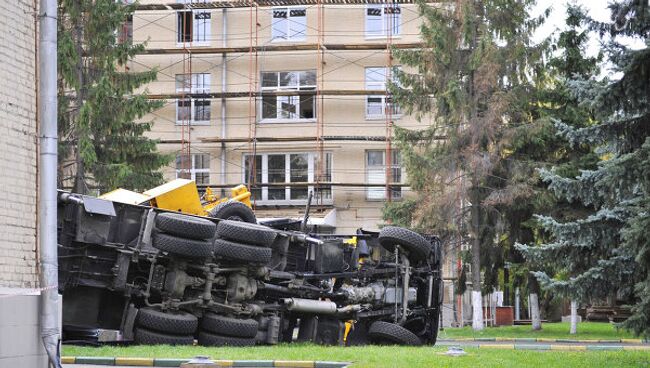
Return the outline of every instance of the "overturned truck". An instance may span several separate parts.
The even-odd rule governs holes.
[[[59,192],[58,212],[59,285],[63,300],[63,333],[65,341],[98,343],[119,341],[143,344],[199,344],[209,346],[244,346],[302,341],[338,345],[385,343],[411,345],[436,344],[442,298],[441,251],[439,241],[435,236],[426,236],[398,227],[385,227],[379,232],[358,231],[355,235],[320,235],[297,231],[287,221],[257,225],[253,211],[239,202],[222,203],[216,218],[193,216],[140,205],[131,205],[63,192]]]

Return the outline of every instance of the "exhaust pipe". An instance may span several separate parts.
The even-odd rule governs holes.
[[[337,306],[334,302],[314,300],[297,298],[289,298],[281,300],[286,307],[288,311],[317,314],[336,314],[337,310]]]
[[[283,303],[289,311],[313,314],[333,315],[340,314],[346,314],[360,310],[360,305],[349,305],[338,309],[334,302],[296,298],[288,298],[282,300]]]
[[[51,363],[55,368],[61,368],[60,357],[60,335],[58,319],[58,271],[57,248],[57,67],[57,0],[40,0],[38,17],[40,25],[38,52],[39,68],[39,103],[38,110],[40,138],[39,186],[40,198],[38,202],[40,267],[40,282],[42,290],[40,312],[40,321],[41,335],[46,352]]]

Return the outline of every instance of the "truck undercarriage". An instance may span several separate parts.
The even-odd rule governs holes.
[[[320,235],[291,230],[281,223],[256,224],[251,210],[233,201],[222,205],[228,215],[215,218],[192,216],[145,206],[120,203],[60,191],[58,209],[59,285],[63,300],[64,340],[93,343],[115,341],[133,342],[141,344],[191,344],[196,340],[203,346],[245,346],[300,341],[339,345],[347,344],[384,343],[418,345],[424,343],[435,345],[442,299],[441,256],[439,239],[396,227],[386,227],[377,233],[361,231],[354,235]]]

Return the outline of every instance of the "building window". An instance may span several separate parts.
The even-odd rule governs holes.
[[[184,178],[194,180],[199,185],[208,185],[210,180],[210,156],[207,154],[193,154],[189,156],[180,154],[176,156],[176,178]]]
[[[183,10],[177,12],[177,41],[179,44],[191,42],[195,45],[199,44],[209,44],[211,33],[211,12],[204,10]],[[195,3],[206,3],[208,0],[177,0],[178,3],[190,4]]]
[[[315,71],[289,71],[287,72],[263,72],[262,75],[262,120],[271,121],[298,121],[313,120],[315,117],[315,93],[303,94],[303,93],[276,95],[270,92],[305,91],[316,91],[316,75]]]
[[[185,93],[195,95],[192,97],[177,99],[176,120],[177,125],[186,122],[193,124],[209,124],[211,115],[211,102],[209,98],[200,96],[203,94],[207,95],[210,91],[210,73],[195,73],[193,74],[178,74],[175,76],[176,86],[176,93]]]
[[[272,8],[272,41],[304,41],[306,38],[306,8]]]
[[[399,36],[401,29],[401,9],[399,4],[378,4],[376,5],[369,5],[366,7],[365,26],[366,27],[365,32],[367,38],[383,38],[388,36],[390,31],[392,36]]]
[[[314,153],[270,153],[266,154],[244,156],[244,165],[243,181],[248,184],[254,180],[251,191],[255,200],[260,203],[289,204],[301,204],[306,202],[309,192],[315,189],[313,185],[305,186],[267,186],[263,184],[280,183],[313,183],[318,175],[319,167],[318,155]],[[320,177],[319,182],[331,182],[332,160],[331,153],[326,153],[322,167],[323,173]],[[331,186],[320,187],[320,192],[315,192],[315,200],[322,200],[327,203],[331,203],[332,199]]]
[[[369,184],[384,184],[384,186],[370,187],[366,188],[366,198],[369,200],[386,200],[386,187],[385,189],[387,169],[386,150],[370,150],[366,152],[366,182]],[[395,150],[390,152],[392,159],[390,163],[391,171],[391,183],[402,183],[402,177],[401,158],[399,152]],[[402,195],[401,187],[390,187],[391,199],[399,199]]]
[[[391,97],[384,94],[379,95],[370,95],[366,96],[366,119],[382,119],[390,113],[397,118],[401,112],[398,105],[392,103]],[[369,67],[365,69],[365,79],[366,83],[365,88],[369,90],[385,91],[387,89],[388,71],[388,67]]]

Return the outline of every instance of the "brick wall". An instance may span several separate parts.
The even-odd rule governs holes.
[[[28,288],[37,286],[36,245],[36,230],[37,226],[36,209],[37,175],[36,102],[35,71],[36,67],[34,9],[34,1],[16,0],[0,2],[0,77],[0,238],[0,287]]]

